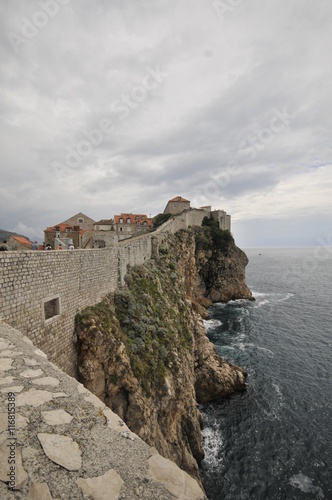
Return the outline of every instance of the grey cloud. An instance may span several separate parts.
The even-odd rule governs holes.
[[[8,37],[9,32],[21,33],[23,16],[32,21],[42,1],[4,0],[0,5],[1,55],[0,80],[1,149],[2,157],[0,192],[0,227],[11,230],[20,223],[41,233],[44,228],[81,210],[96,218],[108,217],[121,210],[140,210],[152,213],[163,209],[168,198],[179,194],[198,201],[209,194],[211,203],[227,210],[236,207],[233,229],[244,245],[254,234],[257,241],[263,241],[258,231],[242,232],[244,227],[275,228],[275,240],[304,243],[309,240],[303,237],[304,225],[295,223],[286,198],[280,198],[290,223],[282,226],[265,211],[262,215],[263,224],[243,218],[249,198],[276,192],[279,185],[292,186],[294,175],[305,175],[314,165],[331,163],[331,72],[330,60],[332,6],[327,2],[316,3],[291,0],[283,5],[278,0],[244,2],[220,20],[213,7],[213,2],[143,1],[120,0],[108,1],[70,0],[15,53]],[[112,132],[106,133],[70,169],[66,161],[69,147],[79,152],[80,145],[105,117],[113,122]],[[133,101],[132,90],[142,86],[148,70],[158,68],[169,75],[160,83]],[[296,115],[285,128],[268,138],[274,109]],[[54,169],[54,162],[62,164],[66,170],[61,178]],[[239,175],[228,174],[233,163],[239,167]],[[213,182],[226,178],[220,189],[213,189]],[[316,208],[325,222],[326,206]],[[114,102],[122,106],[122,113],[114,111]],[[313,201],[308,198],[307,213],[308,218]],[[131,95],[131,105],[120,102]],[[243,219],[235,221],[240,212]]]

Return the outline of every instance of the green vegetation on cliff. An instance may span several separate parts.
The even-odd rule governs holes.
[[[196,229],[195,238],[196,248],[196,252],[202,250],[206,251],[210,249],[217,251],[221,251],[222,253],[226,253],[230,247],[235,245],[234,239],[231,233],[227,230],[223,230],[219,228],[218,222],[206,216],[202,222],[202,227],[200,230]]]
[[[87,308],[76,316],[76,325],[81,328],[91,326],[94,322],[96,329],[104,335],[119,338],[126,345],[126,349],[129,355],[133,372],[147,393],[164,383],[167,369],[177,370],[176,360],[178,351],[184,348],[192,353],[192,336],[188,327],[188,309],[183,280],[177,270],[177,264],[170,256],[167,247],[161,249],[161,257],[156,258],[141,266],[136,266],[130,270],[126,276],[126,287],[115,292],[113,297],[109,297],[100,304]]]

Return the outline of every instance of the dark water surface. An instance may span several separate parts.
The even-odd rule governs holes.
[[[332,250],[301,249],[251,249],[246,251],[250,261],[246,271],[247,282],[256,298],[255,302],[241,300],[213,306],[210,311],[210,318],[206,323],[208,335],[224,358],[241,366],[248,371],[247,390],[217,403],[208,404],[201,408],[205,418],[204,441],[206,457],[201,467],[209,500],[272,499],[332,499],[332,291]]]

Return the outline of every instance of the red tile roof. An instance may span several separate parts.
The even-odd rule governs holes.
[[[66,232],[66,229],[70,229],[73,227],[66,223],[59,223],[61,224],[57,224],[51,227],[47,227],[45,231],[43,232],[54,232],[57,230],[54,228],[60,228],[56,231],[62,232]]]
[[[12,235],[13,240],[14,239],[25,246],[31,248],[32,243],[30,241],[23,237],[19,236]]]
[[[179,202],[190,203],[190,201],[180,196],[178,196],[174,198],[168,201],[172,202]]]
[[[137,224],[138,221],[142,226],[145,221],[149,227],[150,227],[152,223],[152,219],[148,218],[146,214],[139,214],[125,213],[121,213],[121,215],[114,215],[114,220],[115,224],[119,224],[121,218],[123,219],[123,223],[127,223],[127,219],[130,219],[130,223],[133,224]]]

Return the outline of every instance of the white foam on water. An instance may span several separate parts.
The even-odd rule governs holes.
[[[270,301],[266,299],[262,299],[264,300],[258,301],[256,299],[256,302],[254,306],[254,308],[259,308],[269,303]]]
[[[273,383],[272,384],[272,385],[274,388],[278,396],[282,397],[282,394],[280,388],[277,384]]]
[[[202,432],[204,441],[204,447],[205,455],[204,462],[208,467],[210,471],[212,467],[219,470],[223,459],[220,453],[221,447],[222,449],[223,441],[221,435],[212,427],[205,427]]]
[[[255,344],[251,343],[247,343],[239,342],[237,345],[238,348],[242,350],[244,350],[249,347],[250,348],[256,349],[267,353],[269,356],[273,357],[274,355],[273,351],[263,347],[257,346]]]
[[[254,297],[255,297],[256,301],[254,307],[258,308],[271,302],[283,302],[291,298],[294,294],[289,292],[287,293],[281,293],[277,292],[271,293],[264,293],[256,292],[252,291]]]
[[[203,320],[204,325],[207,331],[208,330],[214,328],[215,328],[222,325],[222,322],[220,320],[216,319],[210,319],[208,320]]]
[[[323,492],[321,488],[313,485],[313,480],[310,478],[301,473],[295,475],[291,478],[290,478],[289,482],[293,487],[298,488],[303,492],[306,493],[314,493],[318,496],[315,498],[321,499],[325,498]]]

